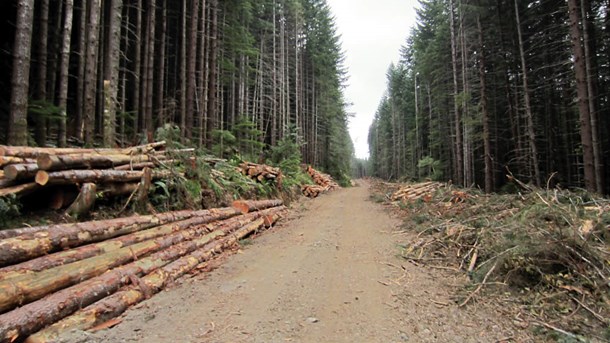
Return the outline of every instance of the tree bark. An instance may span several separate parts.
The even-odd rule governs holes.
[[[47,99],[47,80],[48,40],[49,6],[49,0],[39,0],[40,8],[40,15],[37,21],[39,28],[37,40],[38,41],[37,52],[37,70],[35,95],[35,99],[45,102]],[[35,138],[37,145],[42,146],[46,145],[47,123],[47,119],[45,114],[36,114],[35,120]]]
[[[59,77],[59,85],[58,106],[60,110],[60,114],[58,136],[58,140],[57,142],[59,147],[66,147],[67,125],[67,109],[68,85],[70,57],[71,37],[72,33],[74,0],[65,0],[65,11],[64,24],[62,34],[62,40],[61,55]]]
[[[487,100],[486,70],[485,49],[483,31],[480,18],[480,15],[477,15],[477,25],[479,37],[479,50],[480,48],[479,63],[480,95],[481,110],[483,125],[483,134],[485,174],[485,192],[490,193],[494,190],[493,163],[492,159],[489,118],[489,112]]]
[[[40,228],[27,228],[23,234],[0,241],[0,266],[8,265],[17,263],[53,252],[63,248],[69,248],[100,241],[167,223],[190,218],[196,216],[218,219],[224,219],[241,213],[235,208],[221,208],[217,209],[196,211],[183,211],[164,213],[156,215],[128,217],[110,220],[48,226]]]
[[[80,192],[74,202],[70,205],[66,211],[70,216],[77,217],[84,214],[88,213],[95,204],[97,186],[93,183],[84,183],[81,188]]]
[[[143,172],[141,171],[133,171],[115,170],[111,169],[109,170],[70,170],[50,172],[39,170],[36,174],[35,179],[36,183],[42,186],[49,184],[71,184],[91,182],[127,182],[141,179]],[[167,171],[154,171],[152,177],[155,179],[171,177],[171,173]]]
[[[109,85],[104,87],[105,95],[105,99],[103,133],[104,146],[111,147],[115,145],[116,125],[117,100],[119,76],[121,32],[122,12],[123,0],[111,0],[110,6],[111,12],[108,19],[109,25],[109,31],[107,37],[104,78]]]
[[[218,45],[218,0],[210,0],[211,21],[210,30],[210,43],[209,50],[210,54],[209,73],[208,100],[207,108],[208,118],[208,133],[216,129],[218,124],[217,119],[217,80],[218,76],[217,69]],[[213,144],[210,133],[208,135],[207,148],[211,148]]]
[[[582,32],[580,26],[580,9],[578,0],[568,0],[568,6],[570,21],[570,34],[574,57],[574,67],[578,100],[578,104],[580,124],[580,133],[583,152],[584,174],[585,187],[588,191],[595,192],[596,188],[597,180],[594,162],[593,141],[591,125],[591,120],[586,79],[586,70],[585,57],[582,42]]]
[[[30,163],[28,164],[12,164],[5,167],[4,168],[5,179],[6,178],[10,180],[16,180],[28,178],[31,178],[36,175],[36,174],[39,169],[37,163]]]
[[[136,163],[157,161],[163,159],[165,156],[160,156],[156,157],[147,155],[124,155],[118,154],[114,155],[98,154],[81,154],[59,155],[41,154],[37,160],[37,166],[42,170],[50,171],[55,170],[65,170],[79,168],[110,168],[115,166],[119,166]]]
[[[141,278],[134,287],[116,293],[47,328],[29,337],[29,342],[51,342],[56,340],[64,334],[76,328],[85,330],[121,314],[129,307],[147,298],[163,289],[166,285],[211,258],[222,250],[235,244],[241,239],[258,230],[266,224],[271,224],[278,219],[279,215],[270,215],[263,218],[257,219],[239,229],[230,236],[215,242],[208,243],[199,249]]]
[[[27,116],[30,64],[30,57],[34,9],[34,0],[19,0],[17,6],[17,13],[15,37],[13,52],[13,61],[11,85],[11,99],[8,132],[8,143],[12,145],[28,145]]]
[[[533,180],[536,186],[541,186],[541,178],[539,164],[534,122],[532,110],[526,62],[521,29],[521,25],[517,0],[514,1],[515,9],[515,15],[518,37],[519,48],[521,64],[524,93],[524,97],[527,123],[527,129],[530,148],[530,156],[534,173]]]
[[[455,17],[454,0],[449,0],[450,6],[450,14],[449,12],[450,20],[451,45],[453,80],[453,88],[455,124],[455,167],[454,180],[457,184],[461,184],[464,176],[463,167],[463,153],[462,130],[462,125],[461,112],[459,106],[459,90],[458,85],[457,62],[457,41],[455,33],[455,22],[454,15]]]
[[[86,57],[86,61],[84,87],[84,139],[87,145],[92,145],[94,140],[95,130],[96,99],[97,83],[99,36],[99,26],[101,4],[101,0],[91,0],[89,8],[87,27],[88,36],[87,40]]]
[[[278,211],[266,213],[257,213],[238,217],[218,223],[214,227],[216,232],[191,241],[184,242],[131,263],[114,269],[96,277],[69,288],[61,290],[42,299],[0,316],[0,335],[0,339],[12,341],[22,339],[43,328],[106,296],[115,292],[130,279],[124,276],[140,276],[149,274],[179,258],[206,246],[215,237],[228,234],[237,229],[245,226],[263,215],[272,215]],[[235,242],[237,238],[233,235],[221,241],[226,247]],[[37,340],[34,335],[30,340]]]
[[[0,313],[39,299],[48,294],[99,275],[111,269],[136,260],[140,257],[169,247],[187,240],[195,238],[208,231],[209,227],[199,225],[187,230],[183,230],[158,238],[142,242],[93,257],[48,269],[35,273],[16,276],[7,280],[0,280]]]

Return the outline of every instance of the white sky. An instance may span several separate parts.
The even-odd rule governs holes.
[[[406,43],[406,39],[416,20],[414,9],[418,0],[327,0],[336,18],[337,31],[341,36],[341,43],[346,55],[345,63],[349,74],[348,86],[345,91],[346,100],[354,105],[347,110],[355,115],[350,121],[349,129],[355,148],[356,156],[360,158],[369,157],[367,140],[369,127],[372,122],[376,110],[386,88],[386,72],[391,62],[397,63],[400,55],[400,47]]]

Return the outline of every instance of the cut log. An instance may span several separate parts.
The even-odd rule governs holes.
[[[115,292],[127,282],[126,274],[137,277],[148,274],[165,265],[208,244],[211,238],[217,235],[225,235],[248,224],[262,215],[271,215],[279,210],[280,208],[256,213],[235,217],[219,223],[213,234],[190,241],[184,242],[131,263],[114,269],[97,277],[68,288],[59,291],[35,302],[25,305],[10,312],[0,315],[0,341],[10,341],[21,340],[28,335],[45,327],[106,296]]]
[[[0,267],[17,263],[65,248],[69,248],[100,241],[149,228],[163,224],[189,218],[194,216],[211,217],[218,215],[229,217],[241,213],[233,208],[221,208],[217,209],[194,211],[181,211],[145,216],[137,216],[107,220],[55,225],[38,228],[15,229],[26,233],[29,229],[32,232],[0,240]],[[11,232],[6,233],[0,230],[0,234],[11,235]]]
[[[40,188],[41,186],[34,182],[22,184],[1,188],[0,189],[0,196],[14,195],[20,197],[31,193]],[[1,233],[3,231],[0,231],[0,235]]]
[[[100,185],[98,192],[102,197],[110,197],[126,195],[130,194],[136,191],[141,183],[108,183]]]
[[[3,177],[1,178],[0,179],[0,188],[4,188],[13,186],[17,184],[17,181],[13,180],[9,180]]]
[[[86,183],[82,185],[80,192],[74,202],[70,205],[66,211],[70,216],[79,216],[88,213],[93,207],[95,203],[97,186],[93,183]]]
[[[0,167],[5,167],[6,165],[15,164],[27,164],[36,163],[35,159],[17,157],[13,156],[0,156]]]
[[[53,342],[60,340],[62,336],[73,330],[86,330],[118,316],[131,306],[140,302],[163,289],[167,284],[183,275],[223,250],[259,229],[264,225],[264,219],[258,219],[225,238],[216,242],[207,243],[204,247],[165,266],[141,278],[135,285],[130,288],[111,295],[56,323],[29,337],[26,341],[30,343]]]
[[[67,236],[71,237],[79,234],[95,236],[100,235],[104,236],[103,232],[106,230],[116,231],[121,230],[114,237],[168,223],[190,218],[194,216],[205,216],[210,214],[210,211],[226,210],[231,208],[219,208],[211,210],[197,210],[199,211],[187,210],[175,211],[143,216],[137,215],[129,217],[74,223],[47,225],[5,230],[0,230],[0,240],[17,237],[23,234],[23,239],[31,239],[47,237],[52,233],[59,236]],[[257,208],[262,206],[267,200],[249,201],[252,208]],[[0,241],[0,252],[3,250],[2,245],[3,241]],[[109,237],[102,237],[96,241],[111,238]],[[76,246],[69,244],[64,247]],[[5,264],[0,261],[0,266]]]
[[[110,154],[81,154],[59,155],[41,154],[37,159],[37,164],[40,169],[49,171],[56,170],[64,170],[80,168],[108,168],[133,163],[152,162],[155,160],[164,158],[164,156],[153,157],[146,155],[132,155]]]
[[[306,170],[316,184],[327,188],[327,190],[333,190],[339,188],[341,187],[334,181],[330,175],[322,173],[316,170],[310,165],[309,165]]]
[[[140,180],[143,175],[143,171],[132,171],[114,170],[70,170],[50,172],[43,171],[41,170],[36,173],[35,179],[36,183],[43,186],[49,184],[63,184],[86,183],[111,182],[126,182]],[[168,171],[153,171],[152,176],[153,179],[167,178],[173,175]]]
[[[270,200],[260,200],[256,201],[246,200],[237,200],[232,202],[232,207],[237,209],[243,213],[248,213],[253,211],[257,211],[265,209],[271,207],[281,206],[283,203],[283,201],[279,199],[274,199]]]
[[[10,180],[16,180],[21,179],[30,178],[34,177],[39,169],[37,163],[31,164],[11,164],[4,167],[4,173],[6,178]]]
[[[38,147],[16,146],[0,146],[0,156],[9,156],[25,158],[36,158],[42,154],[58,155],[75,154],[81,154],[85,153],[94,154],[121,154],[132,155],[141,154],[153,151],[158,148],[165,146],[165,141],[161,141],[123,149],[96,149],[86,148],[88,149],[80,148],[46,148]]]
[[[320,194],[327,191],[330,188],[317,185],[302,185],[301,188],[303,195],[304,195],[311,198],[316,198]]]
[[[107,240],[43,256],[17,264],[6,267],[0,269],[0,280],[5,280],[17,276],[29,274],[65,264],[70,263],[113,251],[138,243],[163,236],[198,225],[209,223],[215,220],[229,220],[227,216],[231,214],[235,216],[239,214],[237,211],[230,213],[220,213],[215,216],[197,216],[187,219],[163,225]]]
[[[145,168],[145,167],[154,168],[158,166],[163,166],[168,167],[175,164],[179,163],[179,160],[169,159],[170,160],[162,159],[162,160],[151,162],[130,163],[114,167],[115,170],[141,170]]]
[[[76,187],[72,186],[64,186],[60,187],[56,187],[54,188],[49,201],[49,208],[55,210],[59,210],[68,206],[73,203],[76,199],[79,193],[79,191]]]
[[[0,313],[40,298],[55,291],[101,274],[108,270],[130,262],[150,253],[161,250],[183,241],[192,239],[209,229],[200,225],[190,229],[176,232],[166,236],[142,242],[90,258],[59,266],[36,273],[27,274],[0,281]],[[207,218],[211,220],[220,219],[227,215],[234,215],[235,211],[228,210]]]

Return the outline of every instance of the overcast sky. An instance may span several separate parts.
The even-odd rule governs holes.
[[[405,43],[411,28],[415,23],[415,6],[418,0],[327,0],[336,18],[337,30],[341,37],[342,46],[346,55],[345,63],[349,74],[348,86],[345,92],[347,101],[354,104],[347,110],[356,116],[350,120],[350,134],[354,143],[357,157],[363,158],[368,156],[368,148],[367,141],[368,131],[381,98],[386,88],[386,72],[391,62],[398,63],[400,47]]]

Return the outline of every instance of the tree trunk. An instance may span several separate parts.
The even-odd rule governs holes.
[[[483,125],[484,162],[485,166],[485,192],[490,193],[494,190],[493,171],[493,163],[491,155],[491,142],[490,138],[489,115],[487,100],[486,72],[485,47],[484,42],[483,29],[481,24],[480,15],[477,15],[477,25],[479,37],[479,72],[481,100],[480,100]]]
[[[586,68],[585,57],[582,42],[582,34],[580,26],[581,19],[580,16],[579,0],[568,0],[568,5],[570,21],[570,32],[571,40],[574,56],[574,67],[578,100],[578,104],[580,124],[580,133],[583,152],[584,174],[585,187],[588,191],[595,192],[597,181],[595,170],[594,161],[593,143],[590,112],[586,79]]]
[[[192,6],[190,10],[191,16],[188,38],[188,50],[187,54],[188,58],[187,66],[186,111],[186,136],[188,139],[192,139],[192,128],[194,121],[194,98],[196,90],[196,81],[197,77],[196,72],[197,50],[197,30],[199,23],[199,4],[200,0],[192,0]]]
[[[459,106],[458,72],[457,65],[457,41],[455,31],[455,22],[454,18],[455,14],[454,4],[454,0],[449,0],[450,6],[450,14],[449,12],[450,20],[451,44],[452,65],[453,77],[453,88],[455,124],[455,160],[454,181],[458,184],[462,183],[464,173],[463,170],[463,158],[462,125],[461,112]]]
[[[208,133],[216,129],[218,124],[217,121],[217,80],[218,76],[217,71],[218,43],[218,0],[210,0],[211,23],[210,28],[210,43],[209,50],[210,56],[209,71],[208,102],[207,106],[208,120]],[[210,133],[208,134],[207,149],[211,148],[213,144]]]
[[[110,147],[115,146],[116,124],[117,100],[119,76],[121,33],[122,14],[123,0],[111,0],[110,6],[111,12],[108,19],[109,25],[106,48],[104,79],[108,83],[108,87],[104,86],[105,96],[104,118],[103,129],[103,140],[105,146]]]
[[[30,55],[32,35],[34,4],[34,0],[19,0],[17,6],[17,13],[15,37],[13,52],[13,60],[11,88],[11,97],[10,112],[8,130],[8,143],[12,145],[28,145],[27,115],[30,65]]]
[[[35,98],[40,101],[42,101],[41,106],[45,106],[44,103],[47,99],[47,80],[48,40],[49,6],[49,0],[40,0],[40,16],[37,21],[39,28],[37,40],[38,42],[37,51],[38,49],[37,57],[38,61],[37,66],[38,67],[36,81]],[[38,113],[34,119],[35,123],[35,138],[37,145],[42,146],[46,145],[47,124],[46,114]]]
[[[65,0],[65,13],[64,24],[62,34],[62,41],[61,56],[59,76],[59,85],[58,106],[60,110],[60,114],[58,136],[58,140],[57,142],[59,147],[66,147],[67,123],[67,109],[68,87],[71,39],[72,32],[74,0]]]
[[[96,100],[98,63],[99,33],[99,25],[101,4],[101,0],[91,0],[89,9],[87,27],[88,36],[87,45],[86,62],[84,88],[85,99],[84,108],[84,138],[87,145],[92,145],[94,140],[95,129]]]
[[[134,113],[134,119],[133,126],[135,138],[139,134],[141,127],[140,123],[142,116],[140,104],[140,94],[143,81],[141,68],[142,62],[142,56],[141,52],[143,27],[142,29],[142,13],[143,9],[142,4],[142,0],[137,0],[135,9],[136,13],[136,21],[134,31],[134,46],[133,61],[134,61],[132,74],[133,74],[132,110]]]
[[[591,11],[590,0],[580,0],[582,17],[582,28],[584,52],[584,57],[586,69],[586,78],[591,128],[591,140],[593,152],[595,176],[596,176],[596,190],[599,194],[603,194],[604,190],[604,171],[601,144],[599,137],[598,116],[596,100],[597,96],[597,81],[598,77],[596,68],[594,68],[596,57],[595,41],[592,30],[594,26],[588,17]]]
[[[521,64],[524,93],[524,97],[527,123],[528,138],[530,147],[530,156],[534,173],[533,180],[536,186],[541,186],[541,178],[539,166],[537,143],[536,144],[535,128],[532,110],[526,62],[521,29],[521,24],[519,16],[519,10],[517,0],[514,1],[515,9],[515,15],[518,37],[519,48]]]
[[[148,24],[148,31],[150,31],[148,44],[149,48],[148,60],[146,74],[147,72],[146,80],[147,84],[145,97],[146,105],[146,137],[150,143],[154,138],[153,104],[154,104],[153,98],[154,92],[154,72],[155,50],[155,37],[156,15],[156,0],[149,0]]]
[[[167,15],[166,0],[163,0],[162,4],[161,21],[161,31],[159,34],[159,52],[157,73],[158,77],[158,81],[156,82],[155,101],[157,120],[157,127],[163,127],[166,121],[168,121],[166,117],[166,111],[164,102],[165,98],[164,92],[166,56],[166,50],[167,20]]]
[[[87,13],[88,1],[82,0],[80,2],[81,7],[79,13],[79,27],[77,31],[79,36],[78,49],[78,60],[77,89],[75,102],[76,112],[76,130],[75,134],[77,139],[81,142],[84,138],[84,123],[85,93],[85,76],[87,56]]]

